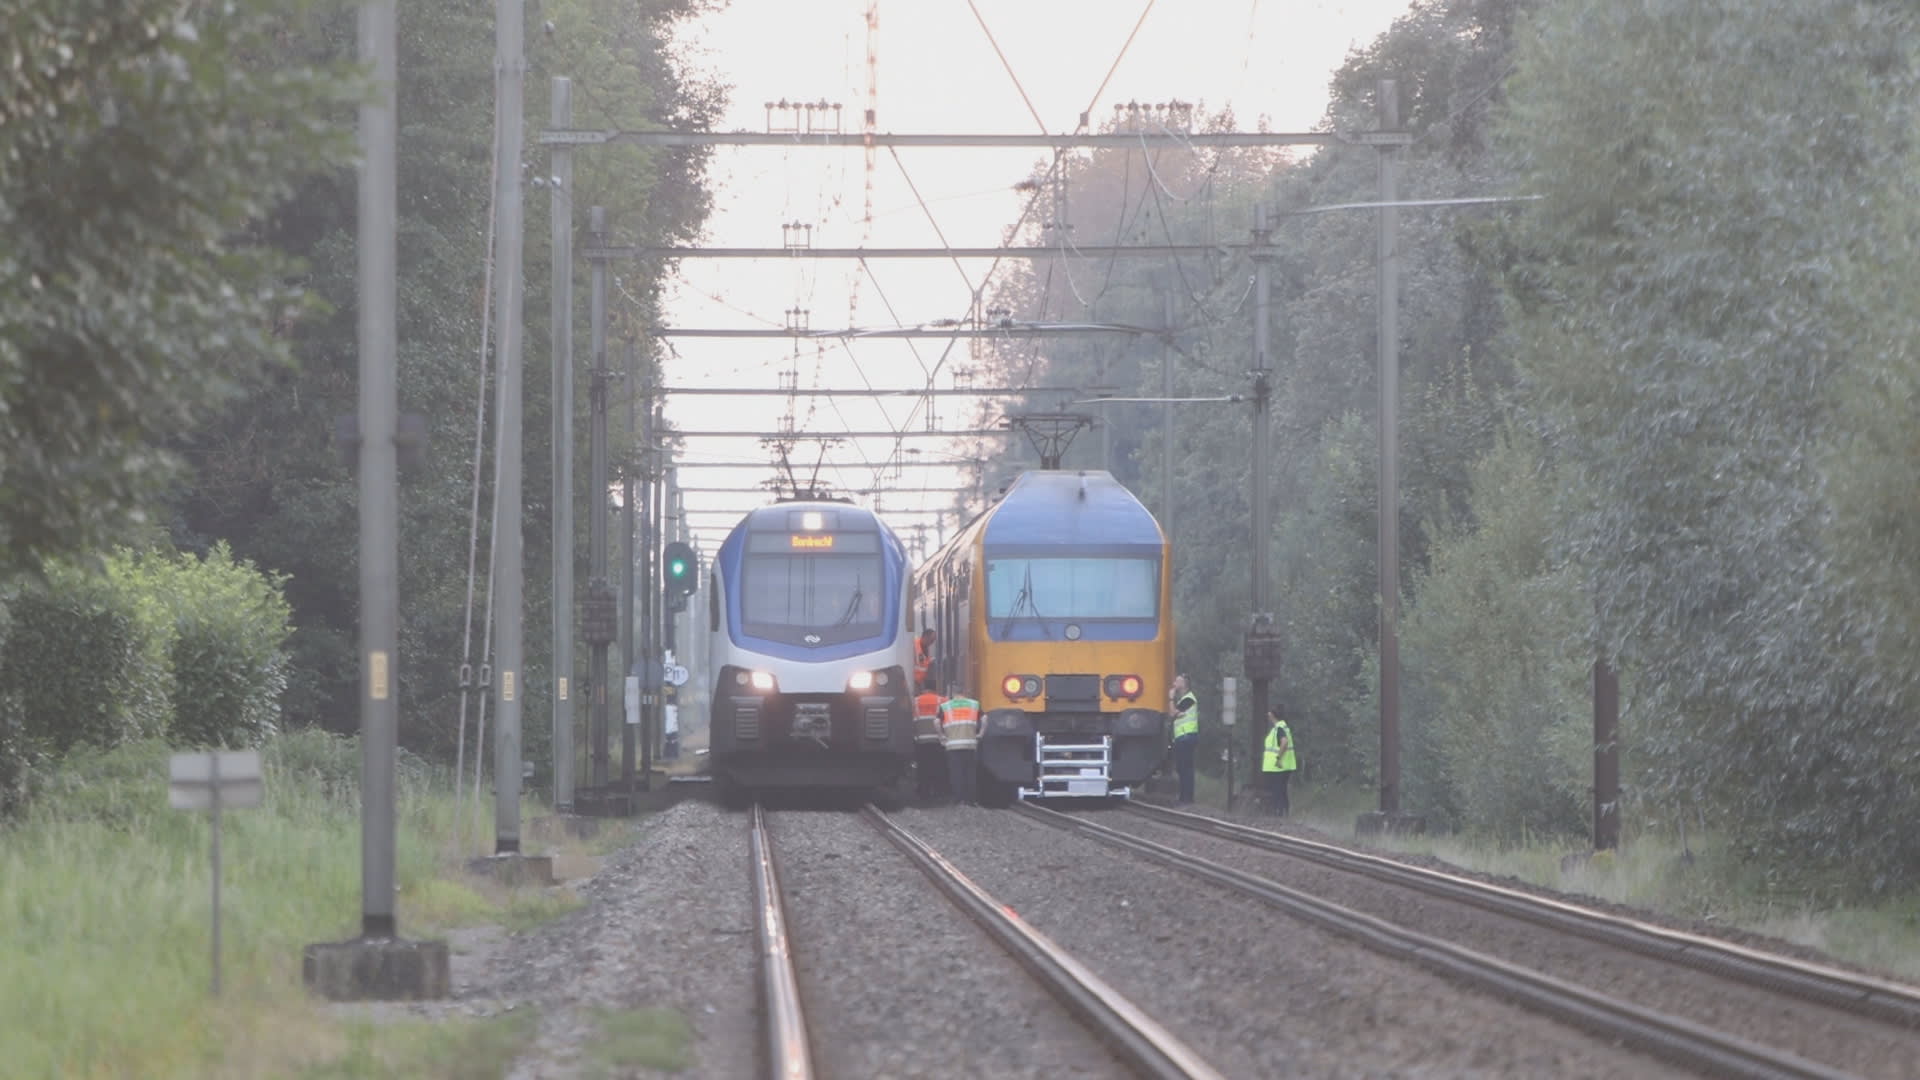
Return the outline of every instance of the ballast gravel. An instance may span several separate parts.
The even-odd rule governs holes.
[[[895,819],[931,843],[981,885],[1166,1025],[1227,1077],[1652,1077],[1688,1075],[1655,1060],[1611,1045],[1405,963],[1395,961],[1260,904],[1155,864],[1000,810],[904,810]]]
[[[1102,815],[1102,825],[1256,875],[1391,922],[1673,1016],[1677,1016],[1864,1077],[1907,1078],[1920,1058],[1920,1035],[1835,1009],[1790,998],[1703,971],[1694,970],[1415,890],[1128,814]]]
[[[570,1080],[577,1077],[647,1077],[660,1075],[737,1080],[757,1075],[756,951],[744,816],[704,802],[686,801],[637,822],[635,842],[615,853],[577,890],[587,902],[582,909],[514,938],[495,960],[495,994],[539,1008],[538,1036],[507,1073],[511,1080]],[[672,1074],[623,1065],[615,1069],[599,1055],[598,1010],[669,1008],[679,1011],[693,1028],[692,1067]]]
[[[774,856],[787,908],[796,972],[821,1077],[957,1078],[1099,1078],[1127,1075],[1102,1046],[871,825],[849,812],[793,811],[771,814]]]

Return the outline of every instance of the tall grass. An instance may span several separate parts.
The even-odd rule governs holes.
[[[207,816],[167,808],[166,746],[150,742],[77,755],[36,782],[36,795],[22,819],[0,829],[0,1031],[6,1032],[3,1072],[10,1077],[133,1077],[257,1075],[269,1059],[279,1067],[336,1053],[340,1036],[312,1007],[301,985],[301,946],[358,935],[361,907],[357,745],[351,741],[306,731],[278,736],[265,746],[266,805],[223,815],[222,906],[224,995],[210,998],[210,840]],[[416,764],[403,768],[399,788],[397,874],[401,931],[412,936],[498,912],[467,883],[447,877],[454,819],[452,801]]]
[[[1523,834],[1518,842],[1503,842],[1466,833],[1389,834],[1367,837],[1364,844],[1392,852],[1430,855],[1467,869],[1674,916],[1749,930],[1824,950],[1835,958],[1910,980],[1920,979],[1920,896],[1895,897],[1866,906],[1836,904],[1823,895],[1791,891],[1767,880],[1763,870],[1721,844],[1720,836],[1690,832],[1686,844],[1670,828],[1627,828],[1620,849],[1567,860],[1587,849],[1583,840],[1550,834]],[[1353,786],[1296,786],[1291,790],[1292,823],[1317,828],[1344,842],[1353,842],[1356,814],[1374,808],[1374,794]],[[1203,802],[1224,805],[1220,790],[1203,785],[1198,793]]]

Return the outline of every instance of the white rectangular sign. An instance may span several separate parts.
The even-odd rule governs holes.
[[[1234,726],[1236,722],[1237,704],[1237,681],[1235,677],[1228,676],[1223,678],[1222,696],[1222,726]]]
[[[256,750],[175,753],[170,760],[169,806],[176,809],[205,810],[213,806],[213,792],[217,777],[220,804],[223,809],[258,807],[263,799],[263,779],[260,753]]]
[[[624,685],[624,696],[625,720],[628,725],[638,725],[640,721],[641,694],[639,676],[625,676]]]

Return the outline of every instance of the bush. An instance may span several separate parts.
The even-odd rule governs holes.
[[[28,762],[84,745],[107,747],[165,732],[169,715],[166,628],[155,620],[153,610],[119,577],[66,566],[50,567],[44,581],[22,591],[10,600],[12,628],[0,652],[0,711],[19,736],[19,757]]]
[[[1585,827],[1593,766],[1588,678],[1594,653],[1586,638],[1585,598],[1575,569],[1550,557],[1551,520],[1560,479],[1543,461],[1538,439],[1511,432],[1472,469],[1472,528],[1438,530],[1429,572],[1415,576],[1416,598],[1401,627],[1404,690],[1403,782],[1412,804],[1438,822],[1508,841],[1540,835],[1579,835]]]
[[[287,655],[283,647],[290,633],[290,608],[282,593],[283,577],[263,573],[248,562],[236,561],[223,540],[204,557],[151,555],[123,564],[129,577],[140,582],[140,592],[156,597],[171,619],[170,658],[172,715],[168,731],[176,745],[257,745],[277,727],[280,697],[287,685]]]
[[[279,580],[235,559],[222,544],[203,560],[185,555],[120,551],[94,567],[52,566],[44,578],[6,599],[6,633],[0,635],[0,809],[13,809],[34,786],[33,775],[42,765],[82,747],[105,749],[164,736],[176,745],[253,745],[274,730],[285,680],[289,610]]]

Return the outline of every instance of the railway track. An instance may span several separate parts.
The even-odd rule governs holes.
[[[787,919],[763,809],[756,803],[750,810],[750,841],[756,935],[758,942],[765,1059],[768,1075],[783,1080],[810,1080],[814,1075],[812,1049],[794,965]]]
[[[1852,1073],[1615,997],[1330,902],[1265,878],[1073,815],[1023,803],[1019,811],[1033,819],[1137,855],[1262,902],[1383,953],[1433,970],[1606,1038],[1688,1068],[1724,1076],[1778,1078],[1839,1078]],[[1790,994],[1798,989],[1829,996],[1840,993],[1847,973],[1786,961],[1778,969],[1761,961],[1777,959],[1729,945],[1719,952],[1705,946],[1721,944],[1677,934],[1656,948],[1649,934],[1634,951],[1661,956],[1687,945],[1706,971],[1738,968],[1742,977],[1765,977],[1767,988]],[[1201,819],[1188,827],[1265,847],[1262,831],[1241,826],[1215,831],[1215,819]],[[1565,910],[1533,909],[1535,917],[1563,933],[1575,933],[1571,905],[1558,905]],[[1905,1015],[1895,1006],[1897,985],[1870,979],[1884,1015]],[[1200,817],[1155,809],[1137,812],[1169,824],[1188,825],[1183,819]],[[1632,929],[1616,918],[1604,931],[1586,923],[1588,934],[1618,936]],[[1514,898],[1488,896],[1483,901],[1519,910]],[[1423,884],[1457,889],[1462,878],[1449,883],[1421,878]],[[1338,850],[1321,844],[1318,855],[1333,859]]]
[[[1137,1075],[1154,1080],[1222,1080],[1221,1074],[1145,1012],[971,880],[934,849],[870,804],[860,815],[1025,970],[1086,1029]],[[816,1062],[795,966],[795,954],[774,857],[774,846],[763,809],[757,803],[751,810],[750,840],[764,1035],[766,1074],[779,1080],[807,1080],[816,1075]]]
[[[1126,811],[1146,819],[1242,843],[1459,902],[1769,990],[1920,1030],[1920,989],[1879,978],[1767,953],[1462,877],[1220,819],[1133,802]]]

